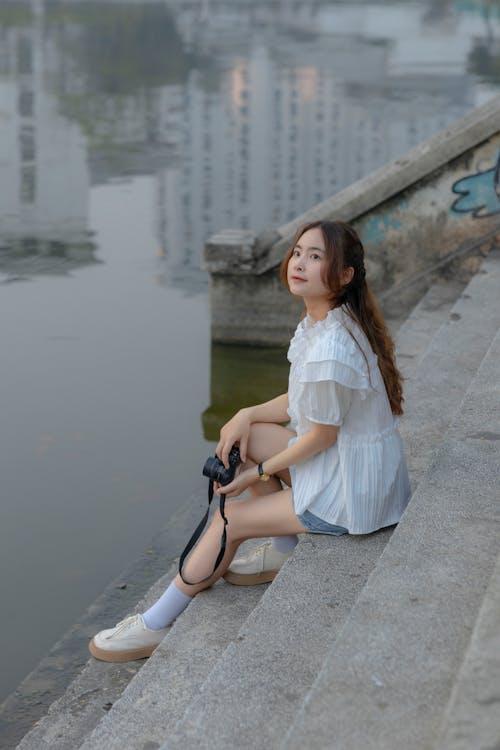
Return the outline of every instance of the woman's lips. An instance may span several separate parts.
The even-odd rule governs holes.
[[[297,281],[305,282],[306,280],[300,277],[296,276],[292,276],[290,280]]]

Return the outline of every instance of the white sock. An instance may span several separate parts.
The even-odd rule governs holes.
[[[193,597],[187,595],[178,589],[173,580],[160,598],[143,614],[144,621],[147,627],[153,630],[159,630],[172,623],[181,612],[186,608]]]
[[[287,553],[293,551],[298,541],[297,535],[284,535],[282,536],[272,537],[272,546],[278,551],[282,553]]]

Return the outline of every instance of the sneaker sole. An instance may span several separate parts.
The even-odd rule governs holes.
[[[157,647],[157,645],[147,646],[140,648],[133,649],[112,651],[99,648],[92,639],[89,644],[89,652],[97,659],[108,662],[124,662],[146,658],[150,656]]]
[[[223,576],[224,580],[233,585],[248,586],[262,584],[271,582],[276,576],[279,570],[271,571],[265,571],[260,573],[248,574],[239,574],[228,570]]]

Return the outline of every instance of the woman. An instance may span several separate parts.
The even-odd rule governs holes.
[[[231,583],[246,585],[272,580],[295,546],[298,533],[365,534],[398,522],[410,498],[410,485],[396,417],[402,413],[402,380],[395,364],[393,343],[365,278],[364,249],[354,229],[343,222],[316,221],[301,227],[281,266],[282,279],[292,295],[303,297],[307,314],[298,325],[287,355],[291,363],[288,392],[260,405],[243,408],[222,428],[216,453],[227,468],[230,448],[238,443],[242,460],[241,469],[232,482],[223,488],[227,497],[236,497],[248,489],[250,498],[226,504],[228,522],[226,552],[216,572],[200,584],[186,584],[209,576],[220,547],[223,519],[218,511],[185,564],[183,579],[178,575],[157,602],[147,612],[128,617],[113,628],[94,636],[89,647],[93,656],[106,661],[124,661],[149,656],[193,596],[223,576]],[[259,546],[250,556],[232,562],[239,545],[246,539],[273,536],[272,541]]]

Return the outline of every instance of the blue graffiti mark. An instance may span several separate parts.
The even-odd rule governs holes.
[[[370,217],[367,221],[361,233],[361,239],[363,243],[367,242],[376,244],[384,241],[386,233],[388,229],[397,230],[401,228],[402,224],[399,219],[388,213],[384,215],[378,214]],[[404,210],[408,205],[407,200],[401,200],[398,205],[398,210]]]
[[[452,188],[453,192],[460,195],[451,206],[451,210],[460,213],[467,213],[472,212],[473,218],[480,218],[490,216],[500,212],[500,150],[499,152],[496,165],[488,170],[470,175],[455,182]]]

